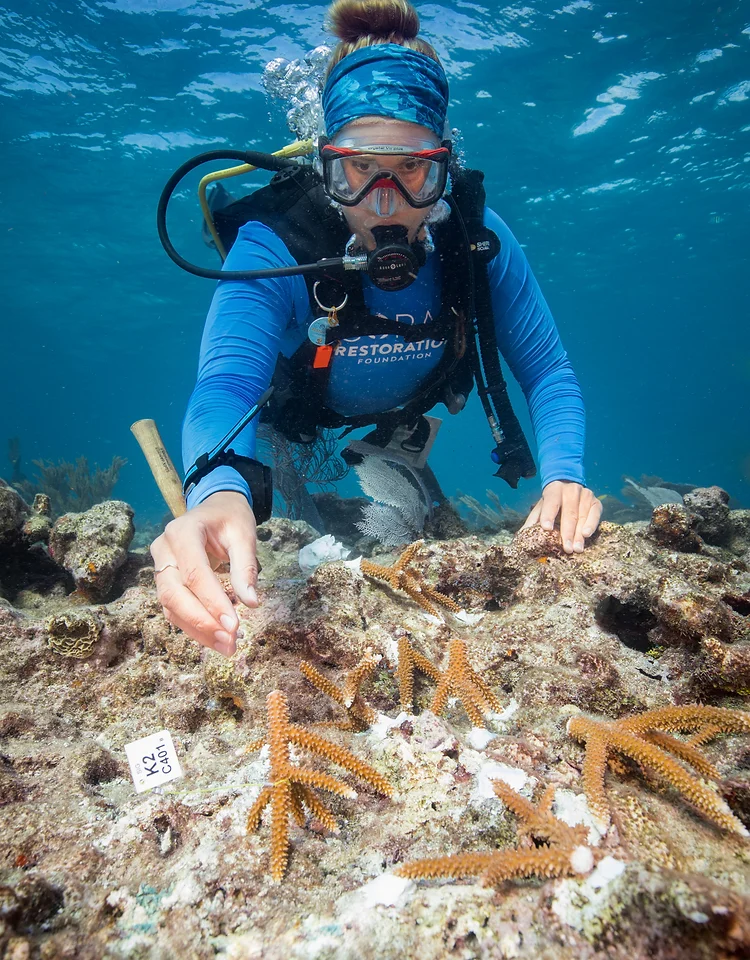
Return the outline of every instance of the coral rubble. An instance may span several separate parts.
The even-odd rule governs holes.
[[[94,505],[84,513],[68,513],[56,521],[50,534],[49,543],[50,555],[72,575],[77,588],[83,595],[104,598],[112,588],[117,573],[126,561],[128,548],[134,536],[133,510],[122,501],[108,501]]]

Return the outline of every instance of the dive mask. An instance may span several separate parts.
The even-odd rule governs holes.
[[[377,144],[360,144],[350,137],[340,140],[334,145],[323,136],[318,143],[326,192],[334,200],[345,206],[356,206],[375,190],[382,199],[382,191],[397,191],[411,207],[420,208],[431,206],[441,199],[446,188],[451,151],[451,141],[443,141],[439,147],[427,141],[417,141],[409,145]],[[391,215],[386,209],[380,215]]]

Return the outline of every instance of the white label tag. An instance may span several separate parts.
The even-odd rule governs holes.
[[[165,730],[125,745],[125,750],[129,763],[133,780],[138,794],[170,781],[183,776],[170,733]]]

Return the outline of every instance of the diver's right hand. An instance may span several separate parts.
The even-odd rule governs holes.
[[[231,583],[237,597],[247,606],[253,608],[258,606],[257,593],[256,525],[253,512],[245,496],[234,491],[219,491],[182,516],[171,521],[151,546],[151,554],[154,560],[157,595],[168,620],[198,642],[227,656],[235,652],[239,620],[232,604],[213,571],[210,557],[230,564]]]

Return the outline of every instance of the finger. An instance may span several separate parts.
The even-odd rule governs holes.
[[[544,488],[540,521],[542,528],[547,531],[552,531],[561,506],[563,484],[558,481],[553,481]]]
[[[591,507],[591,497],[587,495],[586,490],[580,499],[578,513],[578,519],[576,525],[573,544],[573,551],[579,553],[583,551],[585,544],[585,538],[583,530],[588,518]]]
[[[189,589],[183,583],[179,570],[169,566],[156,576],[157,598],[164,608],[168,620],[185,632],[189,636],[203,645],[229,656],[235,651],[234,639],[226,630],[222,629]]]
[[[533,526],[539,522],[543,501],[541,498],[532,508],[528,516],[521,529],[527,529]]]
[[[586,538],[591,537],[598,527],[600,522],[603,510],[603,505],[599,499],[592,495],[592,503],[589,510],[588,515],[582,529],[582,535]]]
[[[178,569],[178,563],[168,544],[163,534],[151,544],[150,551],[152,556],[154,567],[154,577],[169,568],[173,568]],[[158,592],[158,582],[157,584],[157,594]]]
[[[170,526],[166,530],[167,541],[173,555],[179,558],[179,572],[183,584],[194,596],[200,604],[214,620],[214,630],[222,630],[233,636],[239,626],[239,622],[232,604],[213,571],[206,552],[205,533],[203,528],[200,524],[197,529],[193,527],[186,530],[180,527],[170,535]]]
[[[579,516],[579,508],[581,496],[583,489],[580,484],[570,483],[563,486],[562,497],[561,536],[564,551],[571,554],[574,549],[574,538]]]
[[[236,595],[247,607],[254,608],[258,607],[259,603],[255,587],[257,583],[258,569],[256,551],[255,525],[253,521],[249,529],[243,525],[241,529],[230,529],[226,547],[229,558],[231,582]]]
[[[588,489],[584,489],[581,495],[578,508],[578,517],[575,532],[573,546],[574,552],[579,553],[583,551],[585,544],[585,536],[584,531],[593,503],[593,495]]]
[[[231,657],[236,651],[236,643],[230,638],[229,642],[220,642],[214,638],[204,636],[200,634],[190,634],[190,624],[184,622],[178,617],[171,615],[167,617],[169,622],[203,646],[216,652],[226,657]]]
[[[582,552],[585,545],[585,539],[592,535],[598,526],[602,511],[602,503],[588,490],[584,490],[579,509],[579,515],[574,542],[574,552]]]
[[[161,535],[151,546],[151,552],[155,567],[155,576],[158,598],[163,607],[166,618],[200,643],[227,655],[235,651],[232,636],[226,631],[219,629],[220,625],[213,620],[184,586],[179,571],[177,562],[165,536]]]
[[[162,534],[154,540],[150,547],[150,551],[154,564],[156,570],[168,563],[175,562],[174,555],[170,549],[165,536]]]

